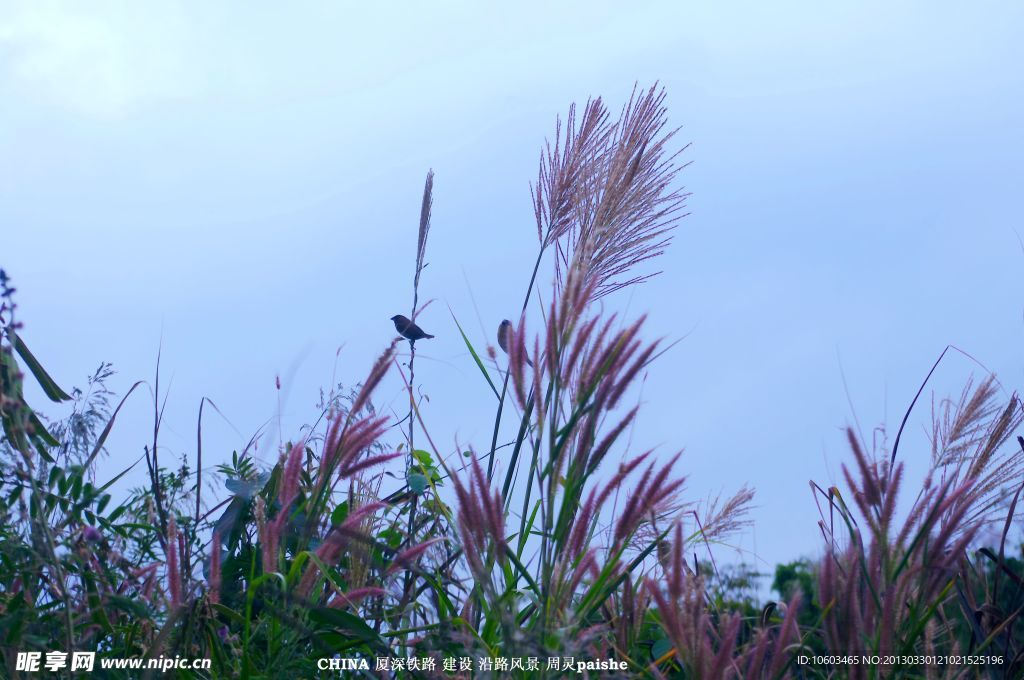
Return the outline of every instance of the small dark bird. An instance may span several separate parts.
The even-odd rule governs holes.
[[[507,354],[509,354],[509,346],[510,334],[512,330],[512,323],[506,319],[500,323],[497,336],[499,347]],[[529,366],[533,366],[532,362],[527,356],[526,362]]]
[[[419,326],[403,315],[396,315],[390,318],[394,323],[397,332],[403,337],[413,342],[417,340],[434,338],[434,335],[425,333]]]

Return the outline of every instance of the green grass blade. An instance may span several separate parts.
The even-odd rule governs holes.
[[[9,329],[8,333],[13,341],[14,348],[24,361],[35,378],[44,391],[48,398],[55,402],[69,401],[73,398],[62,390],[45,370],[21,338]]]
[[[500,400],[500,395],[480,357],[465,333],[451,309],[449,308],[450,313],[458,328],[464,342],[471,354],[477,366],[491,388],[495,396]]]

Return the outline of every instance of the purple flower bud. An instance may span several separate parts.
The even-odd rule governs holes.
[[[87,524],[82,531],[82,536],[86,542],[99,542],[102,538],[102,533],[95,527]]]

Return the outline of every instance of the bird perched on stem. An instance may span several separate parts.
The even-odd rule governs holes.
[[[422,330],[419,326],[403,315],[396,315],[390,318],[394,323],[397,332],[403,337],[413,342],[417,340],[434,338],[434,335],[428,334]]]
[[[501,349],[508,355],[509,353],[509,349],[510,335],[512,331],[512,325],[510,321],[506,319],[499,325],[497,337],[498,343]],[[526,356],[526,363],[531,367],[533,366],[532,361]]]

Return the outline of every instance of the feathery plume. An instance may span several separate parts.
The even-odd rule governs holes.
[[[178,550],[178,530],[175,518],[172,513],[168,521],[167,539],[165,551],[166,559],[166,569],[168,577],[170,597],[170,603],[173,608],[179,607],[183,601],[183,592]]]
[[[221,543],[221,535],[219,531],[214,531],[211,542],[210,553],[210,573],[208,594],[210,602],[215,604],[220,602],[220,594],[222,582],[221,565],[222,560],[221,555],[222,550]]]

